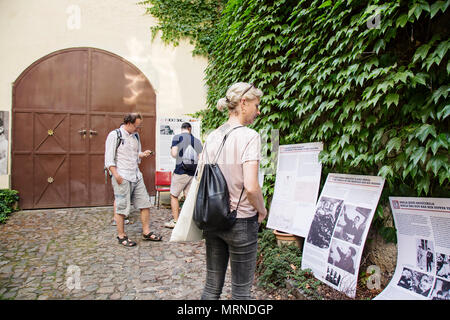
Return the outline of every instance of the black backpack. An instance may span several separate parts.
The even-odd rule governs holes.
[[[218,150],[217,154],[213,163],[208,163],[204,164],[202,176],[199,184],[196,202],[193,215],[193,219],[199,229],[210,231],[223,230],[230,229],[236,221],[237,211],[244,189],[243,187],[236,209],[230,212],[230,198],[227,183],[217,163],[218,158],[223,148],[228,135],[235,129],[242,127],[240,126],[232,129],[226,134]],[[206,156],[206,144],[204,151]]]

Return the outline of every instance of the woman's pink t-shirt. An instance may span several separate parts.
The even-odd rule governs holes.
[[[238,203],[244,183],[243,168],[243,163],[247,161],[257,160],[258,162],[261,158],[261,143],[260,135],[254,130],[246,127],[242,127],[234,130],[230,133],[222,150],[217,160],[217,162],[227,182],[230,198],[230,209],[234,210]],[[230,130],[240,125],[231,125],[226,123],[209,134],[206,140],[205,147],[206,153],[202,154],[202,159],[208,163],[212,163],[216,158],[217,152],[224,137]],[[247,193],[244,189],[237,213],[237,218],[248,218],[256,215],[257,211],[249,201],[247,197]]]

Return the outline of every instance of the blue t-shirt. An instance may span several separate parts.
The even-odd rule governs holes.
[[[182,158],[185,151],[190,144],[199,155],[202,151],[202,145],[200,140],[196,138],[192,135],[188,133],[182,133],[174,136],[172,140],[172,143],[171,147],[178,146],[178,153],[176,159],[176,164],[175,168],[174,173],[179,174],[187,174],[193,176],[195,172],[189,172],[183,169],[182,164]],[[194,159],[195,163],[197,163],[199,159]]]

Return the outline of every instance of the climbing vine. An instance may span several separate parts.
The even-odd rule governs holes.
[[[261,114],[252,126],[259,132],[269,132],[273,129],[279,130],[280,144],[323,141],[325,150],[319,155],[323,166],[322,182],[330,172],[384,176],[387,181],[373,222],[387,240],[395,239],[395,229],[385,226],[388,195],[411,196],[450,197],[450,171],[449,164],[450,66],[448,50],[450,45],[448,23],[450,19],[449,1],[401,0],[394,1],[328,0],[230,0],[225,5],[216,26],[217,32],[208,46],[209,63],[206,72],[208,108],[195,114],[202,118],[202,130],[207,131],[220,125],[227,116],[215,108],[217,100],[223,96],[230,85],[238,81],[252,82],[264,92],[260,107]],[[267,201],[273,195],[274,176],[268,176],[263,191]],[[272,147],[270,140],[262,152],[268,155]],[[275,165],[269,162],[265,166]]]
[[[220,13],[226,1],[222,0],[146,0],[138,3],[147,7],[147,13],[158,19],[158,25],[151,27],[153,38],[160,32],[163,42],[178,45],[180,40],[184,38],[189,40],[194,46],[193,54],[208,56],[208,47],[218,32],[217,23],[220,17]]]

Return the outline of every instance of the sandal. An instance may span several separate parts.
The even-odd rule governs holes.
[[[148,235],[143,234],[143,238],[144,240],[155,241],[160,241],[162,240],[162,236],[160,235],[158,235],[152,232],[151,231]]]
[[[136,242],[129,240],[127,236],[123,237],[125,238],[121,238],[117,237],[117,238],[119,242],[119,244],[122,244],[123,246],[130,247],[136,246]]]

